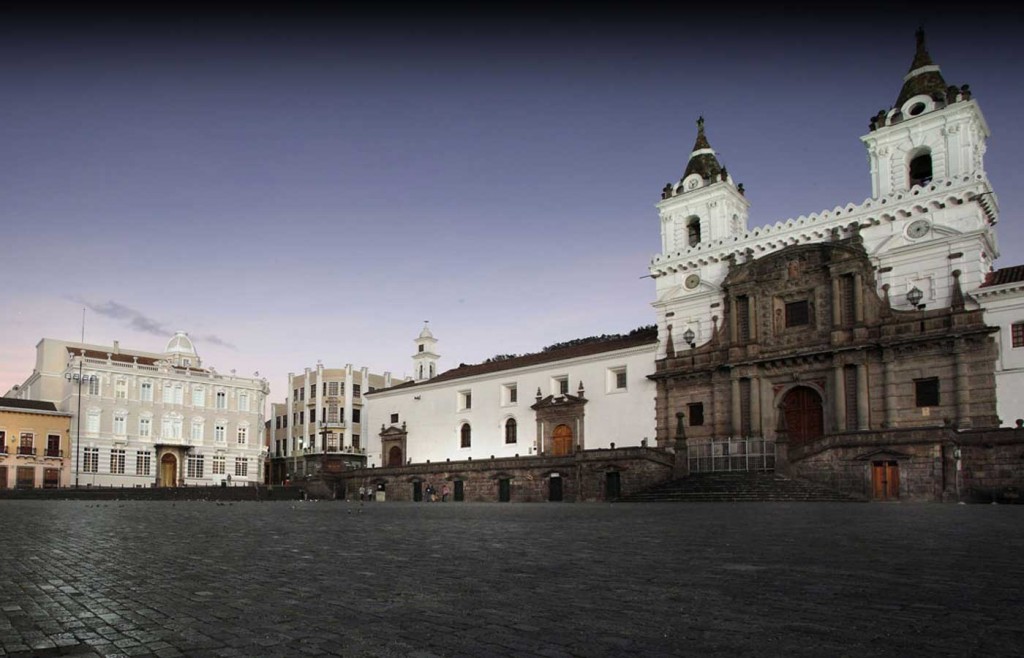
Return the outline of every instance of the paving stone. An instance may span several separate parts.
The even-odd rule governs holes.
[[[0,536],[1,554],[45,557],[5,563],[0,585],[0,655],[43,655],[270,656],[480,656],[859,655],[1018,655],[1024,638],[1018,603],[1024,579],[1024,526],[1017,506],[787,504],[781,503],[618,505],[421,505],[401,503],[365,506],[358,516],[344,502],[292,507],[290,502],[218,506],[128,501],[122,506],[86,506],[85,502],[0,500],[0,527],[20,529]]]

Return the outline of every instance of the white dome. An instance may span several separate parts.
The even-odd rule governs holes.
[[[179,330],[169,341],[165,350],[165,354],[172,355],[189,355],[194,356],[197,354],[193,344],[185,332]]]
[[[419,336],[419,339],[433,339],[434,337],[431,332],[428,325],[425,324]]]

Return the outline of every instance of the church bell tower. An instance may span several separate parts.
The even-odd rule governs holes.
[[[415,341],[416,347],[416,352],[413,356],[414,368],[414,381],[419,382],[426,381],[436,376],[437,363],[439,356],[436,352],[437,341],[432,334],[429,328],[429,323],[425,322],[424,327]]]

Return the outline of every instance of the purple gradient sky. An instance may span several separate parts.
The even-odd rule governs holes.
[[[871,194],[866,155],[859,140],[872,114],[893,104],[913,55],[914,29],[924,19],[930,52],[950,84],[970,84],[993,132],[985,162],[1002,206],[1000,266],[1023,263],[1024,232],[1017,217],[1024,201],[1020,154],[1024,149],[1021,14],[885,13],[862,3],[832,14],[763,12],[654,14],[601,12],[555,15],[356,17],[337,14],[249,15],[24,16],[0,26],[0,141],[0,207],[6,280],[0,295],[0,393],[30,375],[39,338],[78,339],[83,302],[107,312],[87,311],[86,340],[160,352],[174,329],[190,331],[207,365],[268,376],[274,400],[284,397],[287,374],[322,361],[402,374],[411,371],[412,340],[429,318],[446,368],[590,334],[622,332],[653,321],[653,283],[642,277],[660,242],[655,204],[664,183],[679,179],[694,139],[696,116],[705,115],[710,142],[752,202],[752,227],[865,199]]]

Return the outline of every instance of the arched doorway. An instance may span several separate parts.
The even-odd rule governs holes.
[[[388,456],[388,466],[393,467],[402,466],[402,449],[398,446],[392,446],[389,451]]]
[[[823,435],[823,411],[821,398],[815,390],[806,386],[797,386],[787,392],[780,405],[790,445],[795,447],[816,439]]]
[[[172,454],[168,453],[163,455],[160,462],[160,486],[165,487],[173,487],[177,486],[177,458]]]
[[[573,431],[568,425],[562,424],[555,427],[552,436],[552,440],[551,453],[556,456],[573,454]]]

